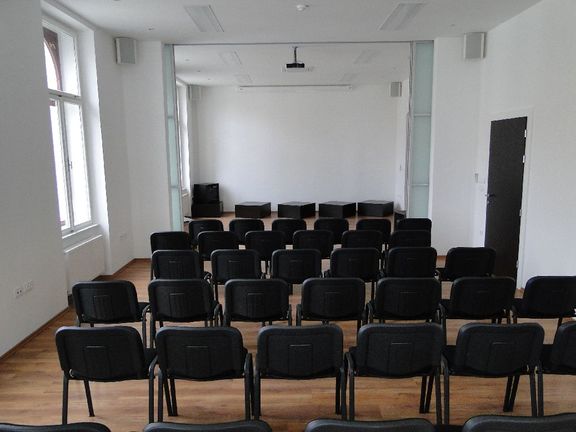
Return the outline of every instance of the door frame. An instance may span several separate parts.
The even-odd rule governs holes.
[[[527,133],[525,145],[525,157],[522,188],[521,213],[519,241],[518,256],[518,264],[516,282],[517,288],[523,288],[525,283],[524,266],[524,254],[527,219],[527,213],[529,194],[529,184],[531,167],[532,141],[534,126],[534,107],[527,107],[513,110],[498,112],[489,114],[486,128],[487,140],[486,163],[485,169],[486,189],[488,185],[490,145],[490,133],[493,120],[494,121],[504,120],[521,117],[527,117]],[[483,210],[483,231],[485,236],[487,203],[485,197],[483,197],[484,201]]]

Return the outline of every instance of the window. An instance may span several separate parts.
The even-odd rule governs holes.
[[[44,50],[46,65],[48,91],[56,173],[60,220],[61,227],[63,234],[71,233],[90,224],[92,220],[91,215],[90,198],[82,116],[82,101],[80,93],[78,74],[78,65],[75,46],[75,38],[72,32],[48,23],[44,23]]]

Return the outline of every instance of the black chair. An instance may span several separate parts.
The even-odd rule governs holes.
[[[510,312],[516,289],[516,284],[514,278],[504,277],[462,277],[453,282],[450,294],[450,298],[441,300],[440,304],[443,330],[446,339],[447,319],[474,320],[491,319],[493,323],[501,323],[504,318],[510,323]]]
[[[494,249],[486,247],[457,247],[450,249],[447,253],[445,263],[445,267],[437,269],[441,280],[446,281],[453,281],[461,277],[487,277],[492,276],[495,262],[496,253]]]
[[[430,231],[422,230],[398,230],[393,232],[390,236],[389,245],[389,249],[397,247],[431,247],[431,235]]]
[[[273,253],[271,264],[271,278],[275,278],[285,280],[289,285],[289,290],[292,294],[292,284],[302,284],[306,279],[321,276],[321,256],[319,251],[315,249],[300,249],[298,250],[278,250]]]
[[[472,417],[462,426],[462,432],[564,432],[574,430],[576,426],[576,414],[572,413],[561,414],[544,417],[514,416],[495,416],[489,415]]]
[[[156,279],[149,284],[148,291],[152,315],[151,324],[151,339],[154,340],[156,332],[156,322],[162,328],[165,322],[181,322],[186,323],[203,321],[206,327],[218,324],[218,319],[222,320],[222,309],[220,304],[215,300],[211,286],[207,281],[199,279],[186,279],[178,280]]]
[[[436,432],[434,426],[428,421],[424,419],[412,419],[385,421],[356,421],[329,419],[317,419],[307,424],[304,432]]]
[[[134,284],[130,281],[114,280],[112,281],[99,281],[79,282],[74,285],[72,289],[73,300],[77,317],[75,323],[79,326],[84,323],[88,323],[92,327],[96,324],[113,324],[142,322],[142,339],[147,345],[146,320],[146,315],[149,311],[149,304],[145,302],[139,302]]]
[[[396,230],[422,230],[431,231],[432,225],[432,221],[427,218],[405,218],[400,220],[399,220],[396,226]]]
[[[568,318],[575,317],[576,301],[576,276],[536,276],[529,279],[526,283],[522,299],[514,299],[513,308],[513,316],[515,324],[518,318],[557,319],[559,327],[561,325],[563,318]]]
[[[283,320],[288,320],[288,325],[292,325],[292,309],[289,303],[289,288],[287,283],[280,279],[233,279],[225,283],[225,300],[224,325],[230,326],[232,321],[260,322],[264,325],[268,322],[272,325],[272,321]]]
[[[322,321],[325,325],[331,321],[342,321],[357,320],[357,329],[360,328],[364,319],[365,295],[365,284],[363,280],[358,278],[311,278],[304,281],[302,288],[301,303],[297,305],[296,318],[296,322],[298,326],[304,321]]]
[[[348,374],[349,388],[349,420],[355,420],[355,377],[405,378],[422,376],[420,403],[420,413],[424,413],[429,411],[433,383],[435,383],[436,417],[438,426],[442,424],[442,414],[440,384],[440,368],[443,343],[441,326],[434,323],[425,323],[421,324],[369,324],[362,327],[358,333],[357,346],[350,349],[346,356],[346,366]]]
[[[346,415],[345,394],[345,371],[343,367],[343,334],[341,329],[334,325],[322,325],[318,326],[289,327],[283,326],[267,326],[260,329],[257,339],[257,359],[255,363],[254,384],[254,418],[259,420],[261,413],[261,378],[304,380],[331,377],[336,377],[336,414],[341,413],[344,419]]]
[[[544,345],[542,351],[540,364],[537,369],[538,375],[538,394],[539,416],[544,416],[544,410],[543,374],[564,375],[576,375],[576,322],[570,322],[560,325],[556,332],[554,340],[552,345]]]
[[[222,249],[213,251],[211,255],[212,275],[212,280],[216,301],[218,301],[218,287],[220,283],[224,284],[231,279],[260,279],[262,275],[259,255],[256,251],[252,250]]]
[[[330,258],[330,269],[325,272],[325,277],[353,277],[362,279],[365,282],[371,282],[371,300],[374,296],[375,283],[383,276],[380,267],[380,260],[381,254],[379,250],[372,248],[341,248],[333,251]]]
[[[154,390],[154,370],[156,359],[155,349],[145,349],[138,331],[131,327],[104,327],[92,328],[62,327],[56,331],[55,339],[60,365],[63,372],[63,392],[62,423],[66,425],[68,417],[68,392],[70,380],[83,380],[88,405],[89,415],[93,417],[94,413],[89,382],[115,382],[129,380],[140,380],[149,379],[149,423],[154,420],[154,404],[153,400]]]
[[[272,220],[272,231],[278,231],[284,233],[285,239],[287,245],[292,245],[293,241],[293,236],[294,232],[301,230],[306,230],[307,226],[306,221],[302,219],[284,218]]]
[[[320,253],[322,258],[329,258],[334,246],[334,236],[332,232],[328,230],[316,230],[296,231],[293,236],[293,249],[317,249]]]
[[[265,273],[269,272],[269,266],[272,254],[275,250],[284,249],[286,248],[286,243],[284,233],[277,231],[251,231],[245,234],[245,245],[246,249],[256,250],[260,256],[260,260],[265,262]]]
[[[14,424],[0,423],[0,432],[111,432],[109,428],[102,424],[96,423],[78,423],[59,425],[18,425]]]
[[[237,235],[235,233],[228,231],[205,231],[198,234],[198,250],[202,261],[210,261],[212,252],[219,249],[239,249],[239,244]]]
[[[520,376],[529,375],[532,412],[533,417],[537,415],[537,403],[535,379],[534,371],[539,362],[544,335],[544,330],[540,325],[532,323],[509,325],[470,323],[460,328],[455,346],[451,345],[444,348],[442,359],[444,379],[444,418],[445,424],[449,424],[450,402],[450,376],[470,376],[487,378],[508,377],[504,400],[503,411],[508,412],[513,410],[515,396]]]
[[[388,245],[391,232],[391,224],[390,220],[381,218],[383,219],[361,219],[357,221],[356,226],[356,230],[379,230],[382,234],[382,240],[384,245]]]
[[[367,319],[371,324],[376,319],[383,323],[387,320],[424,320],[432,322],[440,322],[438,306],[441,298],[441,284],[436,278],[384,278],[379,280],[376,287],[375,298],[367,304]]]
[[[341,244],[341,239],[344,232],[349,230],[349,224],[348,220],[343,218],[327,217],[322,217],[317,219],[314,223],[314,230],[330,230],[333,234],[333,240],[335,244]]]
[[[191,250],[157,250],[152,255],[152,266],[154,278],[163,279],[198,279],[207,277],[207,273],[203,270],[203,264],[197,251]]]
[[[239,218],[237,219],[232,219],[229,223],[229,231],[235,233],[238,239],[240,245],[244,245],[246,233],[252,231],[264,231],[264,223],[261,219]]]
[[[165,387],[170,380],[170,401],[166,400],[170,415],[178,416],[175,380],[182,379],[204,381],[212,381],[237,378],[244,378],[244,397],[245,419],[249,421],[251,413],[252,387],[252,356],[244,347],[241,333],[238,329],[227,327],[201,328],[182,328],[166,327],[159,330],[156,338],[159,372],[158,371],[159,388]],[[158,390],[158,421],[163,422],[163,392]]]
[[[436,274],[436,264],[437,254],[435,249],[430,247],[396,247],[389,250],[387,259],[385,272],[387,277],[434,277]]]
[[[342,248],[374,248],[382,252],[383,243],[381,231],[375,230],[350,230],[352,231],[347,231],[342,234]]]
[[[168,231],[164,232],[155,232],[150,235],[151,254],[158,250],[185,250],[191,248],[191,243],[189,233],[182,231]],[[150,278],[154,277],[153,276],[151,267],[151,273]]]
[[[161,423],[154,423],[147,425],[142,432],[272,432],[272,430],[268,424],[262,421],[256,420],[249,420],[247,421],[241,421],[225,423],[203,424],[193,424],[171,423],[167,422]]]
[[[224,231],[223,223],[218,219],[204,219],[202,220],[192,220],[189,224],[190,242],[193,247],[198,247],[198,237],[199,233],[206,231]]]

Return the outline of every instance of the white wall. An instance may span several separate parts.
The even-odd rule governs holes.
[[[402,97],[397,101],[396,126],[396,164],[394,168],[395,172],[395,195],[394,199],[395,205],[395,210],[406,210],[406,164],[407,160],[406,156],[407,140],[408,133],[407,129],[410,98],[410,81],[405,79],[402,83]]]
[[[541,274],[576,274],[576,191],[575,146],[576,128],[576,53],[573,36],[576,7],[574,0],[544,0],[490,32],[487,40],[488,54],[484,66],[481,117],[481,156],[478,166],[480,172],[487,172],[490,121],[497,118],[529,115],[527,150],[527,162],[525,170],[525,205],[523,209],[523,252],[520,257],[519,281],[523,284],[530,276]],[[483,226],[485,208],[477,208],[477,229]]]
[[[0,2],[0,105],[0,234],[3,243],[0,252],[0,354],[4,353],[45,323],[67,306],[66,280],[56,193],[53,152],[51,143],[47,92],[43,55],[40,5],[38,1],[7,0]],[[18,299],[14,299],[14,289],[29,281],[33,281],[34,289]]]
[[[478,143],[478,121],[480,98],[481,72],[482,60],[463,60],[462,55],[462,37],[456,38],[439,38],[434,41],[434,92],[432,112],[431,161],[429,215],[433,222],[432,243],[440,255],[444,255],[452,247],[473,245],[472,233],[473,226],[476,154]]]
[[[199,180],[203,182],[219,182],[225,210],[233,210],[234,204],[244,201],[271,201],[274,209],[278,203],[289,201],[309,201],[318,203],[331,200],[356,201],[371,199],[394,200],[395,193],[396,99],[390,98],[386,86],[362,86],[349,91],[263,92],[240,93],[233,87],[209,87],[202,89],[202,97],[198,104],[199,144]]]
[[[127,145],[128,167],[130,182],[130,201],[125,200],[123,205],[131,205],[131,210],[133,245],[133,256],[137,258],[150,257],[149,235],[155,231],[170,230],[170,212],[165,115],[163,82],[162,75],[162,44],[158,42],[145,42],[139,41],[137,52],[137,65],[123,65],[121,72],[121,84],[124,102],[125,136]],[[117,175],[128,175],[125,171]]]

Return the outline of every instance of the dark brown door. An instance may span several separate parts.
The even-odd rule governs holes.
[[[494,274],[501,276],[508,276],[516,278],[517,270],[521,215],[522,193],[525,153],[527,117],[517,118],[495,121],[491,125],[491,131],[486,214],[485,245],[496,249],[496,260]]]

